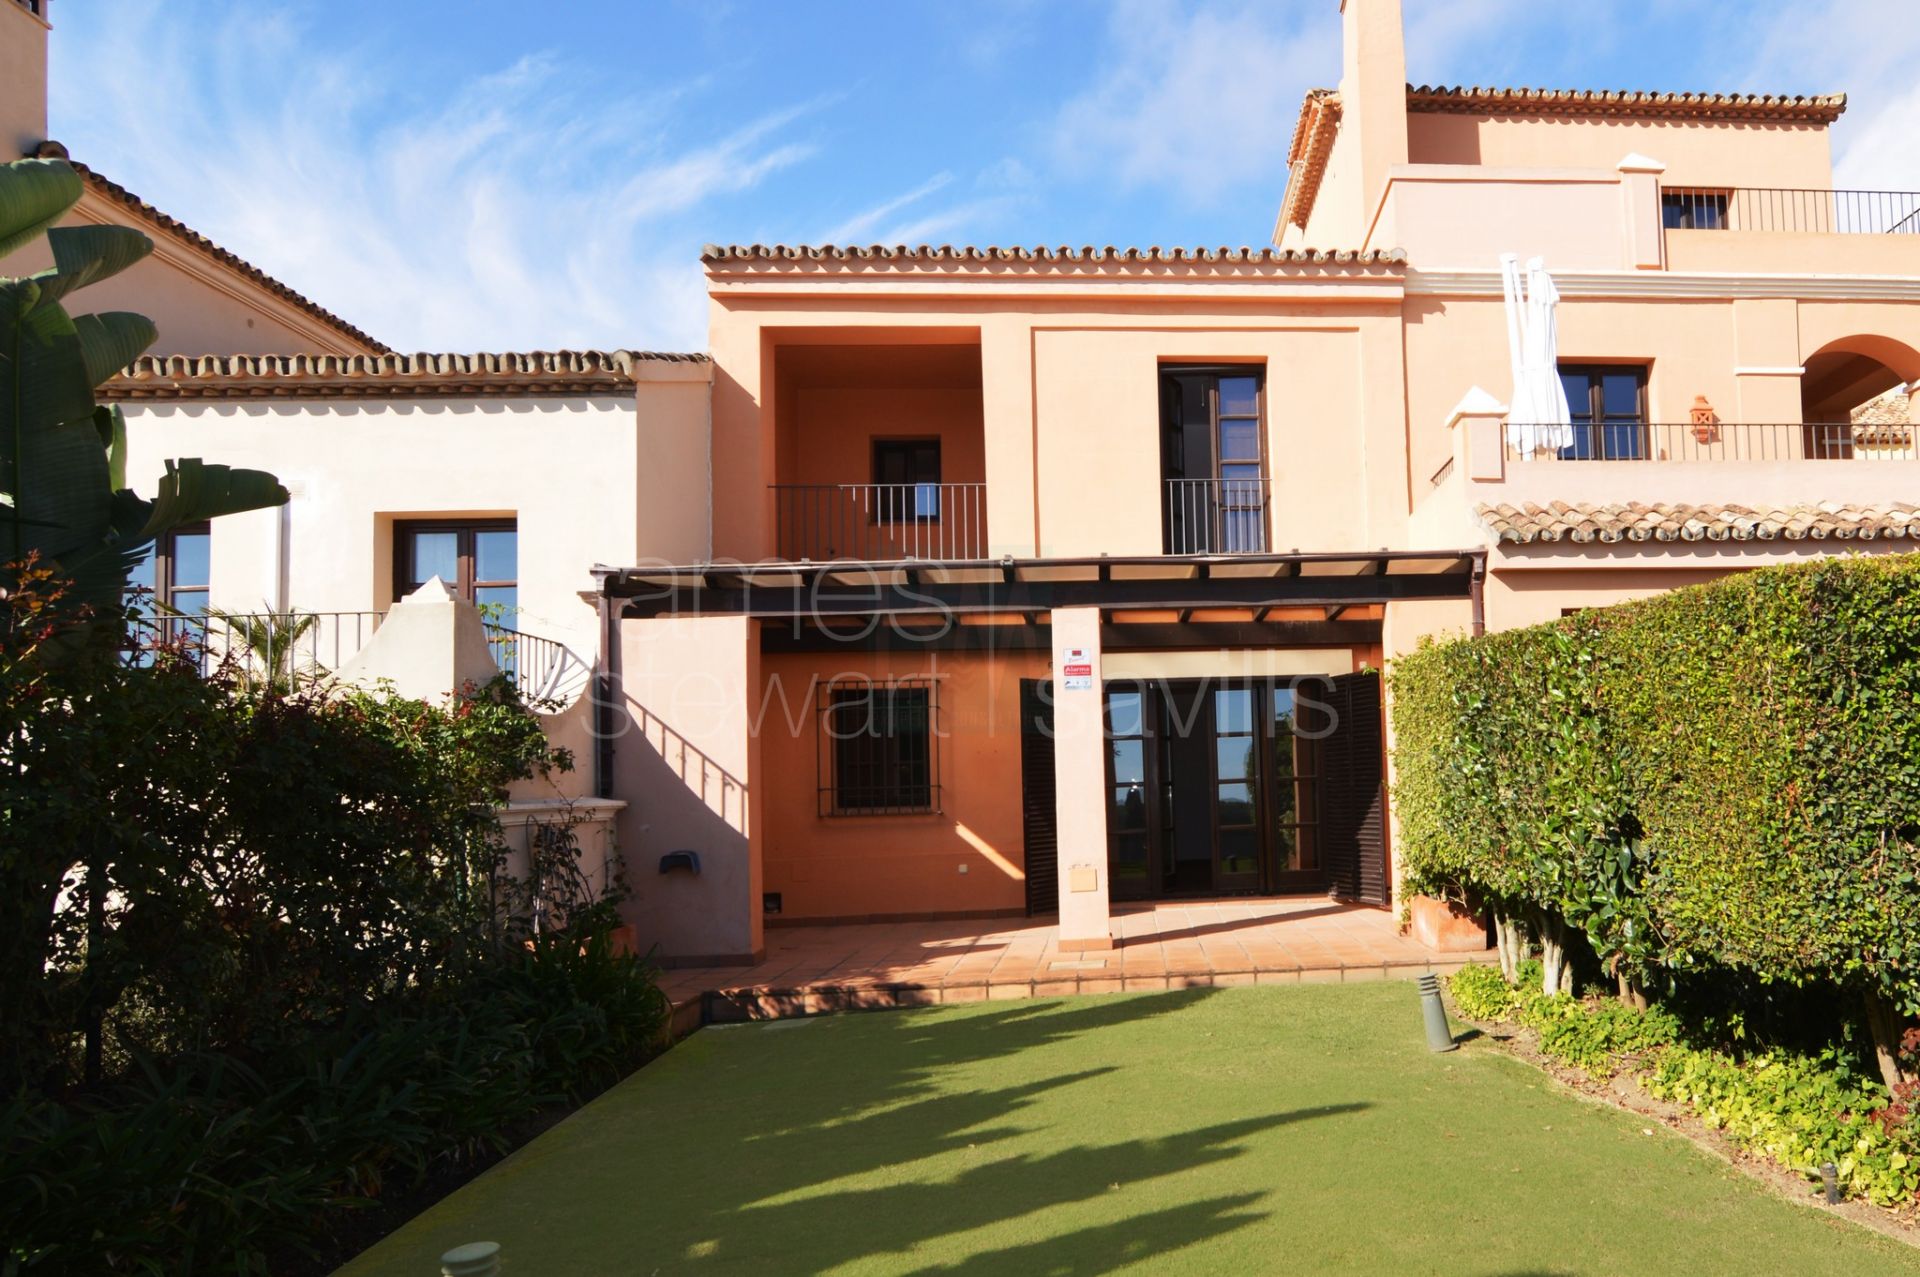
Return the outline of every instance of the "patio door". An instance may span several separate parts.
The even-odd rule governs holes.
[[[1209,679],[1110,685],[1107,691],[1110,798],[1108,812],[1110,885],[1115,900],[1318,889],[1325,880],[1315,853],[1319,775],[1313,745],[1296,740],[1293,685],[1288,680],[1247,680],[1225,683]]]

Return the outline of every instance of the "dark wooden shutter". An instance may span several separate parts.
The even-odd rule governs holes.
[[[1049,682],[1023,679],[1020,685],[1020,716],[1024,858],[1028,914],[1049,914],[1058,910],[1057,865],[1057,825],[1053,713]]]
[[[1372,671],[1334,677],[1327,700],[1335,716],[1335,728],[1322,745],[1322,856],[1328,875],[1330,893],[1336,897],[1384,905],[1390,897],[1386,861],[1381,696],[1379,675]]]

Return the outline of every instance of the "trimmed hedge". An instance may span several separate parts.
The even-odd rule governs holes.
[[[1722,967],[1794,984],[1829,980],[1909,1016],[1920,1010],[1920,555],[1834,559],[1749,573],[1528,629],[1426,647],[1396,663],[1392,676],[1401,857],[1412,889],[1476,895],[1499,912],[1531,913],[1581,930],[1609,970],[1631,980],[1656,972]],[[1885,1051],[1891,1024],[1875,1025]]]

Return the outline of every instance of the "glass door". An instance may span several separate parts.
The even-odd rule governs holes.
[[[1304,691],[1293,685],[1273,685],[1267,697],[1270,768],[1268,793],[1269,827],[1273,851],[1269,888],[1275,890],[1308,890],[1318,888],[1324,881],[1318,846],[1319,822],[1320,742],[1317,738],[1326,727],[1327,712],[1313,700],[1311,679]]]
[[[1109,762],[1109,887],[1114,899],[1146,899],[1158,893],[1157,857],[1159,814],[1165,808],[1157,799],[1159,769],[1156,756],[1157,734],[1152,729],[1155,719],[1153,698],[1144,687],[1112,687],[1105,693]]]
[[[1217,689],[1213,695],[1214,742],[1213,817],[1215,851],[1213,888],[1220,891],[1256,891],[1261,885],[1261,834],[1258,797],[1261,773],[1258,705],[1255,687]]]

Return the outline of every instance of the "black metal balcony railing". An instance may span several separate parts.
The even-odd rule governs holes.
[[[862,561],[979,559],[986,557],[985,483],[921,483],[917,484],[842,484],[774,485],[777,557],[787,560],[843,560]]]
[[[366,646],[387,614],[383,612],[310,612],[297,610],[282,614],[260,613],[156,614],[143,618],[134,631],[132,661],[149,662],[155,649],[165,646],[181,649],[207,673],[224,664],[247,684],[271,684],[290,690],[337,672]],[[591,666],[561,642],[492,624],[485,625],[490,653],[499,669],[514,680],[522,698],[530,703],[569,702],[584,689],[591,674]]]
[[[1732,230],[1834,234],[1920,234],[1920,192],[1741,187],[1717,189],[1664,189],[1661,194],[1663,221],[1668,229]]]
[[[1555,427],[1510,425],[1505,430],[1507,458],[1517,461],[1920,461],[1916,427],[1900,424],[1798,423],[1657,423],[1611,422],[1573,424],[1571,445],[1523,452],[1518,443],[1525,438],[1539,439]]]
[[[1165,552],[1173,555],[1263,553],[1269,548],[1270,479],[1256,478],[1166,480],[1163,515]]]

